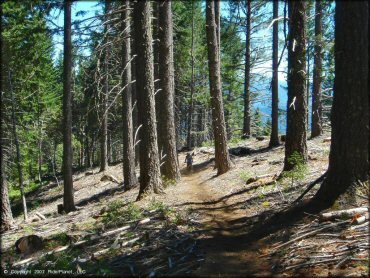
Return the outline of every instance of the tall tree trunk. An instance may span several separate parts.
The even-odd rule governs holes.
[[[250,49],[251,27],[251,0],[246,0],[246,7],[247,11],[246,20],[246,29],[245,34],[246,38],[245,57],[245,72],[244,95],[244,111],[243,132],[243,138],[249,138],[251,134],[251,126],[250,95],[250,69],[251,65],[250,56]]]
[[[217,40],[219,52],[219,56],[220,55],[221,47],[221,36],[220,38],[221,31],[220,16],[221,18],[220,9],[220,1],[215,1],[215,18],[216,24]]]
[[[322,134],[322,115],[321,96],[322,74],[322,11],[323,13],[322,4],[322,0],[316,0],[315,3],[315,35],[314,58],[313,81],[312,111],[312,116],[311,137],[313,138]]]
[[[220,63],[220,59],[218,44],[217,27],[215,17],[215,1],[206,1],[206,30],[208,50],[209,76],[212,111],[212,119],[214,136],[215,146],[215,165],[218,171],[218,175],[225,173],[231,168],[231,162],[229,156],[227,144],[226,132],[224,114],[223,102],[221,88]]]
[[[307,160],[307,144],[306,140],[307,128],[307,120],[306,77],[306,9],[307,1],[288,1],[289,25],[288,65],[288,93],[287,116],[287,129],[285,149],[284,172],[293,169],[295,165],[290,159],[294,153],[300,155],[304,162]]]
[[[38,88],[36,92],[37,94],[37,117],[38,135],[38,179],[41,184],[42,181],[42,122],[40,118],[41,118],[40,99],[40,89]]]
[[[122,86],[124,87],[122,100],[123,104],[122,112],[123,124],[123,166],[124,186],[125,190],[128,190],[138,183],[135,171],[135,156],[133,127],[132,108],[132,89],[133,87],[131,77],[131,45],[130,38],[131,32],[130,28],[131,24],[130,0],[125,0],[125,9],[122,15],[122,30],[124,30],[123,36],[122,59],[122,69],[123,73]]]
[[[100,173],[106,170],[108,166],[108,147],[107,143],[108,131],[108,101],[109,85],[108,62],[108,53],[109,49],[106,45],[104,56],[104,86],[103,92],[101,98],[101,121],[102,119],[100,138]],[[105,2],[105,12],[106,20],[108,20],[109,2]],[[105,24],[104,32],[107,39],[108,35],[108,24]],[[109,42],[106,38],[105,43]]]
[[[307,28],[308,23],[306,23],[306,29],[307,27],[306,34],[306,58],[307,56],[306,65],[306,104],[307,102],[306,108],[307,126],[306,124],[307,132],[309,132],[309,121],[308,116],[310,112],[309,110],[310,90],[310,71],[311,67],[310,59],[311,61],[310,44],[310,38],[311,40],[308,30],[308,26]],[[307,21],[310,18],[311,14],[311,7],[312,9],[311,3],[307,3],[306,10],[306,17]]]
[[[16,160],[18,175],[19,186],[21,194],[22,205],[24,217],[24,220],[28,220],[27,206],[26,201],[24,189],[24,183],[22,169],[22,165],[19,140],[16,125],[17,125],[15,113],[15,101],[11,74],[10,69],[8,69],[8,73],[11,97],[11,106],[12,128],[14,140],[14,142],[16,149]]]
[[[368,101],[369,95],[368,80],[369,76],[368,53],[368,19],[369,13],[367,1],[356,1],[352,2],[338,1],[336,5],[335,22],[335,67],[334,92],[331,120],[332,125],[331,146],[329,161],[329,166],[326,179],[314,197],[314,204],[318,203],[319,208],[329,208],[339,196],[351,188],[359,181],[367,181],[369,168],[368,153],[369,140],[368,136],[369,128],[369,106]]]
[[[272,78],[272,82],[271,86],[272,90],[272,111],[271,118],[272,116],[271,134],[269,146],[272,147],[278,146],[280,144],[279,140],[278,129],[278,105],[279,101],[278,92],[278,19],[278,13],[279,1],[275,0],[273,2],[273,20],[277,20],[273,24],[273,31],[272,54],[272,71],[273,69]]]
[[[53,174],[57,183],[58,187],[60,186],[59,181],[57,175],[57,170],[56,155],[57,145],[55,141],[53,143],[53,151],[52,164],[52,168]]]
[[[146,1],[139,1],[134,3],[134,13],[135,43],[137,53],[136,74],[136,78],[138,105],[139,116],[142,127],[140,131],[141,132],[140,153],[140,188],[137,200],[141,199],[144,195],[152,193],[160,193],[162,190],[162,184],[160,172],[160,167],[157,140],[157,131],[155,105],[154,92],[154,77],[152,40],[151,21],[151,3]]]
[[[157,110],[158,112],[160,122],[159,123],[159,145],[163,146],[164,164],[162,167],[162,174],[167,178],[176,181],[180,179],[180,174],[177,155],[175,129],[174,114],[174,77],[173,44],[173,27],[171,3],[170,0],[158,1],[159,11],[159,29],[158,37],[160,42],[158,46],[159,52],[159,61],[161,61],[159,68],[160,88],[162,89],[157,95],[159,106]]]
[[[188,150],[190,150],[192,146],[192,124],[193,118],[192,120],[194,108],[194,103],[195,83],[195,52],[194,54],[195,49],[194,32],[195,32],[194,27],[195,29],[194,18],[194,2],[192,2],[192,24],[191,51],[191,68],[192,66],[191,75],[191,90],[189,107],[188,112],[188,124],[187,129],[188,127],[187,134],[187,146]]]
[[[0,147],[1,163],[0,168],[1,166],[1,174],[0,179],[1,185],[0,183],[1,189],[0,187],[1,193],[1,223],[0,230],[3,231],[9,230],[13,224],[13,218],[9,199],[8,188],[5,175],[5,160],[3,148],[4,148],[4,137],[3,128],[1,131],[1,142]]]
[[[63,75],[64,79],[63,94],[63,166],[64,191],[63,200],[63,206],[66,213],[75,210],[74,199],[74,194],[72,174],[73,174],[72,165],[73,161],[72,138],[72,93],[71,89],[72,73],[72,52],[71,29],[71,6],[73,2],[66,0],[64,2],[64,64]]]
[[[9,230],[13,224],[13,218],[9,199],[8,188],[7,181],[6,183],[5,168],[6,160],[4,151],[5,145],[5,141],[6,135],[5,137],[4,122],[4,113],[5,109],[3,93],[0,93],[0,106],[1,104],[0,111],[0,160],[1,158],[0,169],[1,173],[0,178],[0,186],[1,208],[1,221],[0,230],[3,231]],[[0,72],[1,76],[0,81],[0,92],[6,91],[4,89],[4,80],[3,76],[4,70],[4,65],[2,59],[2,55],[0,55],[1,62],[0,65]],[[2,34],[3,28],[3,22],[1,19],[0,26],[0,31]],[[2,9],[2,5],[0,5],[0,18],[2,18],[3,13]],[[0,46],[3,46],[2,36],[0,36]]]

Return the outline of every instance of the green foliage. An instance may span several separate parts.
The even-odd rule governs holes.
[[[4,105],[6,127],[9,128],[10,124],[11,99],[10,94],[12,89],[14,97],[17,132],[19,138],[22,170],[25,181],[30,180],[30,185],[37,178],[39,169],[38,161],[41,160],[41,175],[50,169],[50,157],[52,153],[52,144],[53,140],[49,131],[49,127],[53,121],[60,119],[61,109],[62,84],[58,82],[57,78],[60,73],[52,61],[53,51],[52,37],[46,22],[47,12],[43,2],[38,0],[31,3],[27,3],[19,1],[7,1],[2,4],[3,12],[3,25],[2,36],[3,42],[1,52],[3,63],[2,73],[3,77]],[[8,163],[7,179],[13,183],[18,181],[17,163]],[[10,156],[6,157],[8,161],[15,161],[15,149],[10,149]],[[57,139],[61,141],[61,137],[55,134]],[[57,129],[61,129],[60,123]]]
[[[59,246],[63,246],[67,245],[70,241],[70,237],[68,236],[66,232],[61,232],[50,237],[47,241],[45,245],[46,248],[49,249],[53,249]]]
[[[294,183],[294,182],[298,182],[304,179],[305,176],[307,172],[307,167],[305,163],[304,159],[298,152],[295,152],[288,158],[288,162],[293,165],[294,165],[293,169],[289,171],[284,171],[282,174],[284,178],[288,178],[291,179],[291,184],[293,187]]]
[[[176,181],[176,180],[168,178],[164,176],[162,176],[163,187],[166,188],[171,186],[175,186],[177,182]]]
[[[203,147],[213,147],[214,145],[214,141],[212,140],[206,140],[208,141],[203,141],[201,145]]]
[[[21,196],[20,190],[18,185],[14,185],[13,183],[9,183],[9,197],[12,202],[14,202],[20,200]],[[33,181],[28,184],[25,184],[24,189],[25,193],[30,193],[39,189],[42,185],[41,183],[37,183]]]
[[[31,225],[25,225],[23,228],[23,229],[26,233],[27,234],[32,234],[33,233],[33,229]]]
[[[187,218],[185,214],[180,212],[178,212],[174,214],[174,217],[173,217],[171,222],[172,224],[177,226],[178,225],[182,225],[186,224],[187,220]]]
[[[253,175],[249,172],[245,170],[241,171],[239,175],[240,177],[243,181],[244,182],[246,183],[249,179],[253,177]]]
[[[244,138],[243,140],[240,135],[238,135],[233,137],[232,136],[231,141],[230,139],[228,143],[229,145],[230,146],[236,146],[241,143],[244,142]]]
[[[103,209],[103,215],[102,222],[108,227],[117,227],[128,221],[137,220],[141,219],[142,217],[142,212],[141,210],[136,204],[132,203],[125,204],[123,201],[119,200],[115,200],[106,207],[106,209]]]

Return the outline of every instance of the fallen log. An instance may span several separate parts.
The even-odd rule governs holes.
[[[54,254],[60,252],[61,252],[69,248],[70,246],[71,245],[67,245],[65,246],[59,247],[53,250],[43,254],[36,257],[32,257],[15,263],[11,266],[18,266],[22,265],[26,263],[34,263],[41,259],[42,258],[48,255]]]
[[[347,220],[345,221],[340,222],[336,223],[333,223],[329,225],[322,227],[313,231],[311,231],[295,238],[277,246],[273,248],[274,251],[278,250],[280,248],[290,244],[296,241],[307,237],[313,235],[317,234],[322,231],[326,229],[334,227],[342,224],[349,223],[349,221]]]
[[[46,217],[42,214],[38,212],[35,212],[35,214],[43,220],[46,220]]]
[[[332,220],[338,218],[346,219],[354,217],[357,214],[363,214],[370,211],[369,210],[367,207],[359,207],[361,208],[356,208],[344,210],[334,211],[323,213],[322,212],[319,216],[319,220],[321,221],[325,221]]]
[[[91,241],[96,240],[109,236],[117,234],[120,234],[131,228],[135,229],[140,225],[150,222],[151,220],[150,218],[146,218],[144,219],[139,221],[135,224],[134,225],[130,225],[124,226],[114,230],[108,231],[102,234],[97,236],[93,236],[89,239],[80,241],[73,244],[75,246],[79,246]]]
[[[109,248],[103,249],[96,252],[92,254],[91,259],[93,259],[100,256],[105,254],[114,249],[115,248]],[[128,241],[119,243],[119,247],[123,247],[128,246],[134,243],[140,239],[141,239],[141,237],[137,237]]]
[[[111,181],[116,183],[119,184],[119,182],[116,177],[115,177],[112,175],[108,174],[104,174],[101,178],[100,181]]]

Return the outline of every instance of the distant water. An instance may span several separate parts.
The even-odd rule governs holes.
[[[279,106],[278,104],[279,110],[279,134],[286,134],[286,121],[287,99],[288,99],[287,92],[287,83],[284,81],[280,81],[279,84]],[[262,93],[257,97],[264,100],[259,102],[254,102],[252,105],[252,110],[253,108],[252,115],[256,111],[257,107],[262,113],[262,119],[265,124],[269,118],[271,121],[271,90],[261,88]],[[308,122],[309,120],[308,126],[311,127],[311,113],[309,113]],[[309,108],[311,111],[311,101],[309,101]]]

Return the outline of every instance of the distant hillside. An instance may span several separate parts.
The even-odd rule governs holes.
[[[279,133],[286,133],[286,118],[287,98],[288,100],[287,91],[287,83],[284,81],[279,81]],[[263,119],[264,123],[270,118],[271,120],[271,90],[266,90],[261,87],[262,94],[258,97],[264,100],[259,102],[254,102],[252,106],[253,112],[258,108],[263,113]],[[311,116],[309,113],[309,127],[311,124]],[[309,103],[309,107],[311,110],[311,100]]]

